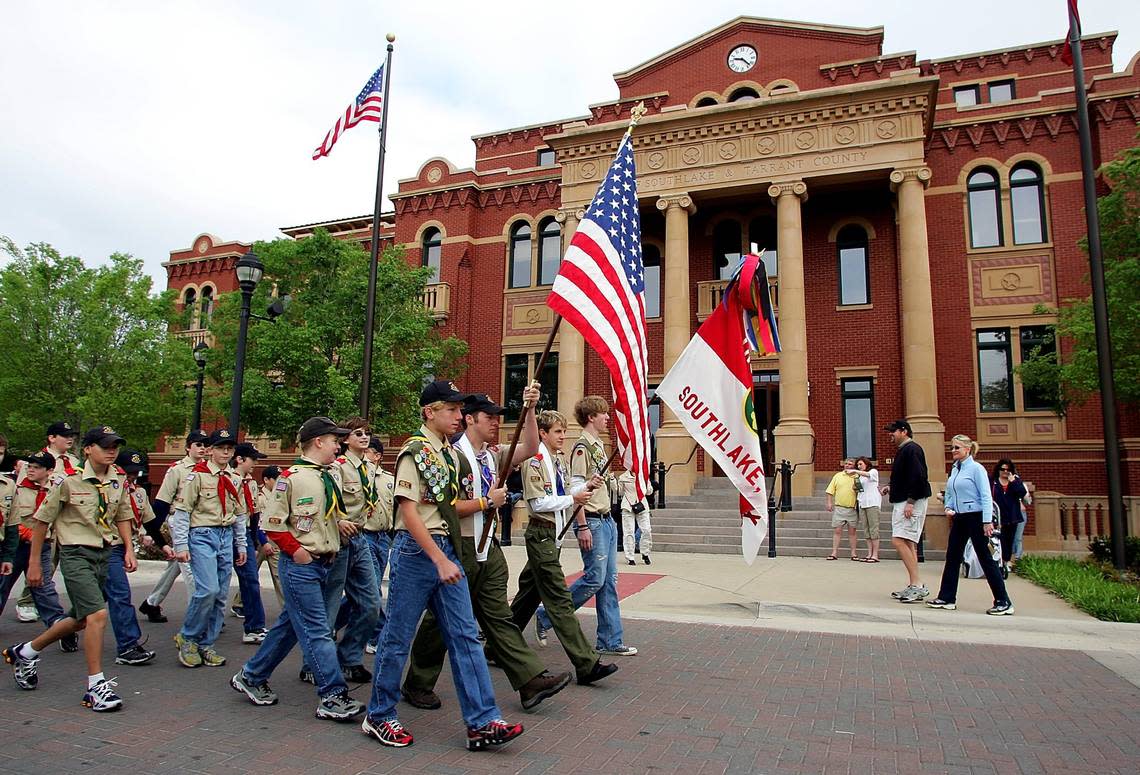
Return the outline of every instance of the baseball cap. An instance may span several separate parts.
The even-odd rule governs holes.
[[[379,436],[372,435],[369,440],[368,448],[378,453],[382,454],[384,450],[384,446],[382,441]]]
[[[503,415],[506,411],[505,407],[497,404],[486,394],[482,393],[475,393],[467,396],[463,410],[464,414],[472,414],[476,412],[483,412],[490,415]]]
[[[243,442],[236,445],[234,452],[235,456],[239,456],[244,458],[265,459],[267,455],[257,450],[252,443]]]
[[[107,425],[102,425],[89,430],[83,435],[82,444],[85,447],[94,444],[106,449],[124,443],[125,439],[116,433],[112,427]]]
[[[208,443],[209,435],[200,429],[194,429],[186,436],[186,446],[188,447],[195,443]]]
[[[128,473],[138,474],[144,470],[142,455],[136,450],[123,448],[119,453],[114,463]]]
[[[235,439],[227,429],[218,429],[211,433],[205,443],[210,446],[214,446],[235,445]]]
[[[50,436],[55,435],[59,436],[74,437],[79,434],[67,421],[59,421],[51,424],[47,427],[46,435]]]
[[[436,380],[426,385],[421,393],[420,402],[421,407],[437,402],[454,403],[460,403],[465,401],[468,395],[460,392],[454,382],[446,380]]]
[[[908,435],[912,435],[912,429],[910,424],[904,419],[897,419],[884,427],[884,431],[892,432],[898,430],[905,430]]]
[[[344,437],[349,435],[350,431],[339,426],[327,416],[316,416],[310,418],[303,423],[299,430],[299,440],[303,443],[317,437],[327,434],[332,434],[339,437]]]
[[[50,471],[55,468],[56,462],[55,456],[46,451],[41,451],[34,454],[27,456],[26,460],[29,465],[38,465]]]

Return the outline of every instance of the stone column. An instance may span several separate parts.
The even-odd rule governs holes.
[[[557,345],[558,351],[558,382],[557,409],[568,417],[568,422],[573,423],[573,407],[576,401],[585,395],[584,374],[585,351],[583,336],[570,324],[562,324],[559,329]],[[584,214],[583,210],[576,208],[560,210],[556,215],[556,219],[562,226],[563,253],[565,251]]]
[[[938,415],[934,322],[924,192],[933,174],[927,166],[894,170],[890,175],[891,184],[897,195],[897,219],[899,254],[899,300],[903,357],[903,383],[906,416],[912,427],[914,439],[923,447],[934,492],[945,482],[945,429]],[[932,508],[927,523],[927,536],[933,546],[941,548],[946,546],[947,525],[938,508]]]
[[[779,298],[778,327],[781,344],[779,359],[780,387],[780,420],[774,432],[776,460],[786,459],[797,465],[792,481],[793,496],[811,496],[814,485],[814,465],[812,461],[814,435],[809,416],[808,402],[809,398],[805,284],[801,216],[801,203],[807,199],[807,186],[802,180],[772,184],[767,191],[776,206]]]
[[[663,296],[664,340],[663,356],[665,373],[672,367],[691,339],[690,277],[689,272],[689,218],[696,209],[691,197],[683,193],[659,198],[655,206],[665,214],[665,242]],[[667,465],[684,462],[689,457],[695,443],[669,408],[663,404],[660,427],[656,436],[658,459]],[[667,492],[679,495],[690,495],[696,478],[695,455],[687,465],[676,465],[669,471]]]

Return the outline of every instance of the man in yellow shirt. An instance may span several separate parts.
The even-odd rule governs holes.
[[[844,458],[843,469],[834,475],[826,490],[827,504],[827,511],[832,513],[832,526],[834,530],[832,551],[827,560],[836,560],[843,530],[846,525],[852,561],[858,559],[856,548],[856,526],[858,521],[857,496],[856,484],[860,481],[856,471],[854,458]]]

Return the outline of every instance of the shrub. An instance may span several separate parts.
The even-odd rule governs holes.
[[[1016,572],[1031,581],[1053,592],[1078,608],[1101,620],[1140,623],[1140,585],[1109,579],[1094,565],[1063,557],[1045,557],[1025,555],[1017,563]]]
[[[1092,539],[1089,545],[1089,549],[1094,558],[1100,562],[1113,563],[1112,544],[1111,538],[1098,536]],[[1127,568],[1136,571],[1140,571],[1140,536],[1126,536],[1125,541],[1125,563]]]

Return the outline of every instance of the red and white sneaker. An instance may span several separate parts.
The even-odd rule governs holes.
[[[414,741],[413,737],[409,731],[405,729],[399,721],[394,719],[376,723],[366,716],[361,725],[361,729],[366,735],[376,738],[382,745],[399,748],[410,746]]]
[[[497,719],[488,723],[481,727],[467,730],[467,748],[472,751],[485,749],[491,746],[500,746],[512,740],[524,732],[522,724],[511,724],[501,719]]]

